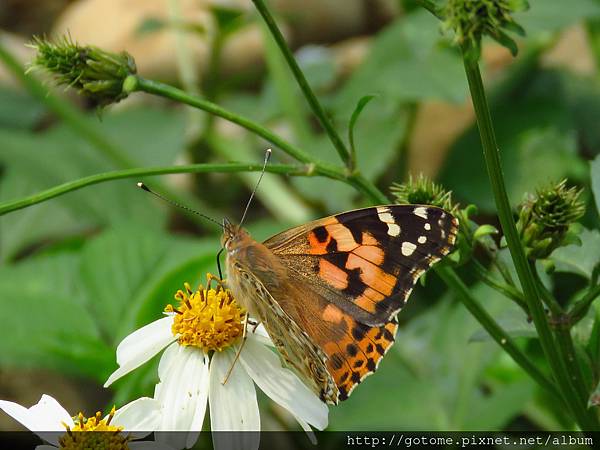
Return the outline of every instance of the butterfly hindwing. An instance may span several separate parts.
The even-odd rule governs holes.
[[[419,276],[453,248],[459,224],[454,217],[440,208],[416,205],[389,205],[361,209],[332,216],[292,229],[268,239],[264,245],[274,253],[289,270],[289,276],[307,284],[360,323],[372,326],[382,326],[391,320],[403,306]]]

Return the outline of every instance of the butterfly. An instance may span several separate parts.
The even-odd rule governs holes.
[[[222,244],[227,253],[227,284],[237,301],[245,307],[251,316],[261,322],[284,359],[305,381],[324,402],[335,404],[347,398],[358,384],[375,371],[381,359],[393,344],[398,324],[395,317],[405,304],[418,278],[429,268],[454,247],[458,230],[458,220],[449,213],[437,207],[421,205],[388,205],[354,210],[316,220],[283,232],[259,244],[243,227],[224,220]]]

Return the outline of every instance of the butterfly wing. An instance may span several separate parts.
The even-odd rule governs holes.
[[[237,299],[246,299],[248,309],[260,319],[285,360],[298,372],[324,401],[335,403],[348,397],[356,385],[375,370],[382,357],[393,343],[397,325],[394,317],[404,304],[419,276],[453,247],[458,227],[457,219],[441,209],[427,206],[389,205],[352,211],[321,219],[281,233],[260,244],[244,235],[237,249],[228,251],[228,281]]]
[[[436,262],[453,248],[458,230],[458,221],[452,215],[437,207],[416,205],[389,205],[356,210],[324,218],[284,232],[265,241],[264,245],[275,254],[287,269],[289,277],[318,293],[332,304],[361,324],[375,327],[387,324],[404,305],[419,277]]]
[[[293,295],[282,297],[281,307],[288,311],[292,321],[307,334],[311,342],[317,345],[326,356],[325,362],[328,376],[336,390],[327,389],[335,395],[321,395],[323,399],[331,403],[346,400],[356,386],[377,369],[380,361],[394,341],[398,323],[394,317],[381,326],[371,326],[363,324],[327,300],[319,293],[294,279],[288,279],[286,290]],[[291,298],[300,299],[299,308],[289,305]]]

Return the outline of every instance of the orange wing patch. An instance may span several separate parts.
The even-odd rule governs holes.
[[[395,317],[383,326],[371,327],[358,323],[349,315],[344,313],[338,308],[333,305],[328,305],[322,316],[325,321],[335,324],[336,329],[345,330],[342,336],[334,341],[327,341],[319,343],[328,357],[327,367],[339,390],[339,400],[345,400],[356,386],[376,370],[381,359],[393,343],[398,325]]]
[[[345,289],[348,285],[348,273],[344,270],[340,268],[326,260],[322,259],[319,262],[319,276],[326,281],[333,287],[337,289]]]
[[[396,277],[393,275],[386,272],[375,264],[361,257],[354,252],[348,256],[346,268],[351,270],[356,268],[360,269],[360,279],[365,285],[387,296],[391,294],[396,282]]]

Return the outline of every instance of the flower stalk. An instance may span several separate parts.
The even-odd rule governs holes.
[[[264,20],[275,41],[280,49],[288,65],[313,112],[320,122],[343,162],[350,172],[355,171],[355,161],[346,145],[342,140],[335,128],[332,121],[316,97],[286,42],[273,17],[263,0],[252,0],[256,8]]]
[[[169,174],[192,173],[220,173],[243,172],[259,172],[263,170],[262,164],[240,163],[226,163],[224,164],[199,164],[145,168],[126,169],[96,174],[61,184],[29,196],[11,201],[0,203],[0,216],[10,212],[25,208],[91,185],[120,179],[133,178],[138,179],[142,177]],[[277,164],[270,164],[264,169],[268,172],[290,175],[300,175],[307,176],[320,174],[309,166],[304,166]]]
[[[598,420],[577,402],[579,394],[570,377],[566,366],[559,353],[543,308],[536,282],[528,261],[518,233],[506,191],[500,160],[500,155],[478,63],[468,55],[468,49],[463,48],[463,60],[481,139],[486,166],[498,212],[499,219],[520,281],[523,289],[527,305],[538,334],[541,346],[550,365],[555,379],[559,386],[563,398],[582,429],[591,430],[599,429]]]

